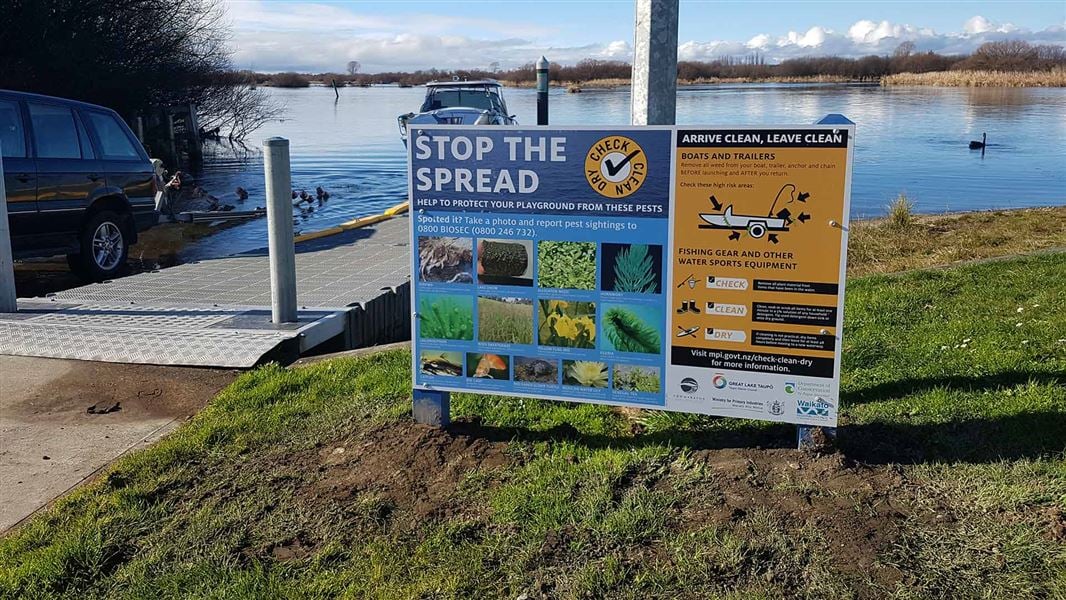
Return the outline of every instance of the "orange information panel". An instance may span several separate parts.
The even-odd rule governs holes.
[[[676,410],[835,427],[837,419],[852,150],[854,125],[763,129],[678,129],[676,133],[671,237],[670,276],[672,280],[670,315],[671,348],[669,354],[666,405]]]

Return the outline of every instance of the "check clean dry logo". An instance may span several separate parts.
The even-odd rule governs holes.
[[[647,173],[647,158],[643,149],[633,139],[623,136],[613,135],[599,139],[588,151],[585,161],[585,176],[591,187],[603,196],[614,199],[626,197],[636,192],[644,183]]]

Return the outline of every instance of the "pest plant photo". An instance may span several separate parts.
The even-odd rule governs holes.
[[[596,305],[592,302],[541,299],[539,303],[539,316],[538,341],[540,345],[572,348],[591,349],[596,348]]]
[[[662,246],[641,244],[618,244],[604,243],[602,247],[603,267],[601,290],[606,291],[647,294],[657,294],[661,292],[661,275],[663,271]]]
[[[473,240],[469,238],[443,237],[418,237],[418,272],[420,281],[450,283],[473,283]]]
[[[563,360],[564,374],[564,385],[598,388],[606,388],[608,384],[608,370],[606,362],[578,360]]]
[[[609,304],[605,303],[602,307],[603,311],[602,326],[605,340],[602,345],[605,350],[650,354],[661,354],[664,324],[663,313],[659,306]]]
[[[659,393],[661,385],[660,370],[655,367],[635,365],[629,365],[615,364],[612,371],[613,389],[621,391],[626,391],[650,393]]]
[[[527,298],[503,297],[478,297],[478,340],[485,342],[496,342],[518,344],[531,344],[533,337],[533,309],[532,300]]]
[[[551,241],[543,240],[537,244],[538,271],[537,282],[538,287],[545,288],[587,290],[594,290],[596,285],[596,244],[592,242]]]
[[[474,329],[473,314],[473,298],[469,296],[423,293],[419,301],[417,318],[419,323],[419,337],[426,339],[473,340]]]
[[[479,239],[477,243],[477,270],[478,282],[484,284],[529,287],[533,286],[533,265],[532,254],[533,242],[529,240],[489,239]]]

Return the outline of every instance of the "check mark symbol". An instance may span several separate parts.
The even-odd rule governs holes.
[[[618,165],[614,165],[610,159],[605,160],[605,164],[608,176],[612,177],[618,174],[619,171],[642,151],[638,149],[629,154],[620,161]]]

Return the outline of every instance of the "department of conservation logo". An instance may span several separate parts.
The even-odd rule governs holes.
[[[636,192],[644,183],[647,173],[647,157],[642,148],[632,139],[624,136],[612,135],[599,140],[589,149],[584,163],[586,179],[591,187],[602,196],[615,199],[626,197]]]
[[[784,385],[784,389],[785,393],[791,395],[795,393],[796,389],[796,384],[793,382],[786,382]]]
[[[689,377],[685,377],[680,381],[679,385],[682,391],[690,394],[696,392],[699,388],[698,382],[693,378]]]

